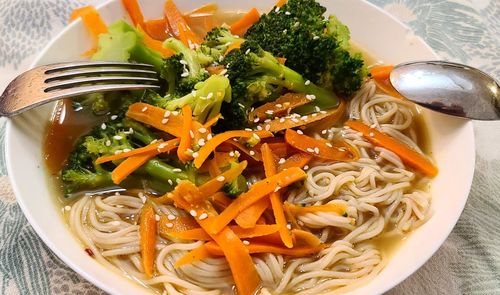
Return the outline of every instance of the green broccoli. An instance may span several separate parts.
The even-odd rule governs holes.
[[[235,42],[239,41],[243,42],[244,40],[235,35],[232,34],[227,28],[223,27],[216,27],[208,32],[203,41],[201,48],[210,48],[213,50],[207,53],[211,54],[214,57],[217,62],[220,57],[225,54],[229,46]]]
[[[231,51],[222,62],[227,69],[227,74],[232,86],[233,102],[228,105],[223,105],[222,112],[224,119],[221,123],[222,129],[235,128],[243,128],[246,124],[246,114],[252,105],[273,99],[282,94],[284,88],[295,92],[306,93],[312,102],[311,105],[301,107],[300,112],[309,112],[313,111],[315,106],[325,109],[336,107],[339,101],[335,94],[323,88],[317,86],[313,83],[308,82],[298,73],[291,69],[279,63],[277,59],[270,53],[262,49],[256,42],[250,41],[245,41],[240,48]]]
[[[280,8],[276,8],[267,14],[262,15],[259,21],[250,28],[245,35],[246,39],[255,41],[266,50],[270,51],[273,55],[286,58],[286,66],[290,67],[314,83],[331,90],[340,95],[348,96],[359,89],[366,75],[367,71],[359,54],[349,54],[349,29],[333,16],[327,19],[323,16],[327,9],[314,0],[290,0]]]
[[[222,189],[224,193],[231,197],[235,197],[247,191],[248,189],[247,181],[245,177],[243,175],[239,175],[237,178],[230,182],[225,184]],[[236,162],[232,162],[231,161],[229,169],[233,168],[239,164]]]

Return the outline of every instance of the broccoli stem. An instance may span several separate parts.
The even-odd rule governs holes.
[[[155,178],[159,180],[166,181],[170,180],[175,183],[177,179],[184,180],[188,179],[192,181],[184,171],[179,171],[175,170],[176,168],[169,165],[155,158],[150,160],[145,164],[141,167],[140,171],[142,171]]]
[[[163,65],[163,60],[160,54],[159,53],[148,48],[145,45],[141,44],[136,44],[132,49],[130,53],[131,59],[140,63],[144,63],[153,65],[155,67],[156,71],[160,72]]]

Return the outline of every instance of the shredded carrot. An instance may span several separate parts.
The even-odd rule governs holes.
[[[144,103],[139,102],[133,104],[129,106],[126,116],[131,118],[135,120],[170,134],[176,137],[180,137],[182,128],[183,120],[183,116],[175,112],[170,112],[158,107]],[[167,113],[169,117],[165,117]]]
[[[199,247],[192,250],[187,253],[175,262],[174,267],[176,267],[177,268],[187,264],[191,264],[197,261],[199,261],[208,258],[213,257],[213,255],[204,244]]]
[[[238,177],[244,170],[247,166],[247,162],[243,161],[236,166],[224,172],[217,177],[210,180],[199,187],[201,194],[205,196],[209,196],[214,194],[220,190],[225,184],[230,182]]]
[[[203,125],[203,127],[207,129],[211,127],[217,123],[220,118],[222,118],[222,116],[220,113],[215,116],[207,120]]]
[[[295,257],[302,257],[312,255],[317,253],[323,249],[327,247],[327,245],[323,244],[316,246],[302,246],[291,248],[282,247],[277,245],[261,243],[257,243],[250,241],[250,244],[246,246],[247,251],[252,254],[261,253],[270,253],[288,256]],[[223,254],[222,250],[217,244],[212,242],[205,243],[205,245],[209,253],[213,256],[222,256]]]
[[[280,117],[289,113],[293,109],[311,102],[306,97],[306,95],[302,93],[286,93],[278,98],[277,100],[263,104],[263,105],[256,108],[256,109],[249,113],[248,118],[249,122],[255,122],[257,118],[260,121],[276,117]]]
[[[164,153],[168,152],[177,147],[178,143],[179,143],[179,139],[173,139],[166,142],[160,140],[154,143],[152,143],[147,146],[135,149],[128,152],[123,152],[119,154],[107,156],[103,156],[96,159],[95,164],[101,164],[106,162],[113,161],[125,158],[132,156],[144,154],[150,154],[150,153],[155,155],[160,153]]]
[[[279,227],[279,233],[284,245],[289,248],[293,247],[292,237],[288,228],[287,227],[287,223],[283,209],[281,197],[279,192],[272,192],[270,195],[271,204],[273,211],[276,223]],[[277,173],[276,163],[276,159],[268,145],[269,144],[262,144],[261,150],[264,166],[266,177],[271,177]]]
[[[283,65],[285,64],[287,59],[283,57],[278,57],[276,58],[279,63]]]
[[[169,234],[172,232],[181,232],[188,231],[194,229],[199,228],[199,225],[193,217],[189,216],[176,216],[171,220],[165,215],[161,215],[158,228],[159,232],[159,235],[165,238],[169,238]]]
[[[199,37],[195,34],[187,24],[188,23],[178,23],[179,38],[184,44],[185,45],[190,48],[193,49],[201,43],[201,41]]]
[[[192,111],[189,105],[185,105],[182,109],[183,121],[179,146],[177,150],[177,155],[179,159],[184,163],[192,159],[192,155],[188,155],[188,150],[191,146],[191,137],[190,132],[191,134],[192,115]]]
[[[380,80],[384,80],[389,78],[391,72],[394,68],[394,66],[392,65],[386,65],[384,66],[379,66],[375,67],[370,70],[371,77],[374,79]]]
[[[437,175],[438,171],[437,167],[429,160],[425,156],[420,154],[409,147],[405,144],[383,133],[376,129],[366,125],[361,122],[352,120],[345,123],[347,126],[357,131],[362,133],[365,138],[374,144],[385,148],[393,152],[400,157],[402,161],[428,176],[433,177]]]
[[[217,209],[220,211],[224,210],[226,208],[231,204],[232,201],[233,200],[228,197],[222,192],[217,192],[209,197],[209,199],[216,208]]]
[[[298,229],[292,229],[292,236],[294,240],[294,245],[301,246],[301,245],[312,246],[314,247],[319,246],[322,244],[320,239],[316,236],[310,232]]]
[[[213,234],[218,233],[244,210],[267,195],[273,192],[305,178],[306,174],[300,168],[291,168],[277,174],[255,183],[251,187],[247,192],[243,193],[228,206],[219,216],[207,218],[211,221],[208,226],[209,232]]]
[[[240,36],[243,36],[248,29],[255,23],[260,19],[260,15],[257,9],[256,8],[252,8],[249,12],[244,15],[241,19],[236,22],[232,24],[230,29],[232,34]]]
[[[223,133],[218,134],[211,139],[207,141],[205,145],[198,151],[199,155],[195,158],[193,162],[196,168],[200,168],[203,163],[217,147],[224,142],[233,138],[238,137],[257,137],[258,139],[262,138],[273,137],[272,133],[265,131],[253,131],[235,130],[233,131],[227,131]]]
[[[285,202],[284,206],[287,207],[290,212],[295,215],[300,214],[312,213],[321,212],[331,212],[335,213],[339,215],[343,215],[346,211],[346,206],[342,204],[328,204],[320,205],[304,206],[304,207]]]
[[[315,113],[308,115],[300,117],[301,116],[288,116],[274,119],[269,122],[260,124],[260,127],[264,130],[268,130],[272,132],[275,132],[287,129],[303,126],[318,122],[326,118],[334,116],[338,116],[338,114],[343,114],[343,108],[336,108],[323,112]]]
[[[324,139],[316,139],[303,134],[301,134],[291,129],[287,129],[285,133],[285,139],[289,145],[301,151],[322,159],[341,161],[353,161],[359,158],[358,152],[355,148],[343,141],[331,142]]]
[[[215,178],[222,173],[214,158],[213,160],[206,161],[202,167],[198,170],[200,171],[203,166],[208,165],[208,170],[210,177]]]
[[[111,176],[113,183],[118,184],[122,182],[125,178],[138,169],[143,165],[149,160],[156,155],[152,153],[145,153],[147,154],[142,154],[129,157],[121,163],[112,171]]]
[[[164,14],[169,24],[173,34],[179,39],[187,46],[192,48],[192,46],[201,44],[201,39],[193,32],[189,26],[181,13],[175,4],[172,0],[166,0],[164,7]]]
[[[151,37],[144,29],[141,25],[137,26],[138,31],[142,33],[142,40],[145,45],[151,49],[152,49],[158,52],[163,56],[161,57],[169,57],[175,54],[175,52],[167,48],[164,48],[161,41],[156,40]]]
[[[80,17],[81,19],[87,29],[91,34],[94,44],[92,48],[83,54],[85,55],[92,55],[96,50],[98,42],[98,38],[100,34],[104,34],[108,32],[107,26],[100,16],[97,10],[92,6],[86,6],[74,10],[71,14],[70,21],[73,21]]]
[[[154,265],[156,246],[156,233],[157,229],[156,220],[156,215],[154,209],[151,204],[147,203],[143,206],[141,211],[139,223],[140,241],[141,254],[142,266],[143,266],[145,275],[150,279],[153,275]]]
[[[230,44],[224,53],[224,55],[226,55],[232,51],[232,50],[239,49],[244,41],[243,39],[238,39],[236,40]]]
[[[218,75],[222,73],[222,71],[226,68],[222,65],[218,65],[216,66],[208,66],[206,69],[210,75]]]
[[[280,171],[294,167],[302,168],[306,165],[312,160],[313,156],[307,153],[300,152],[290,156],[290,157],[286,159],[284,163],[279,165],[278,167],[278,171]]]
[[[336,110],[332,111],[328,111],[326,115],[318,121],[311,124],[307,126],[307,129],[313,131],[319,132],[323,132],[323,130],[327,130],[333,127],[337,123],[343,119],[345,114],[347,103],[342,99],[340,99],[340,103]]]
[[[157,19],[149,20],[144,22],[144,28],[145,30],[148,34],[150,36],[154,39],[159,41],[163,41],[168,38],[169,34],[168,32],[169,30],[168,23],[166,19],[162,18],[163,19]]]
[[[144,17],[142,13],[141,9],[137,0],[122,0],[122,3],[127,11],[133,22],[134,26],[140,26],[144,27]]]
[[[261,157],[260,152],[255,151],[255,149],[250,150],[242,144],[233,140],[229,140],[224,143],[226,143],[235,147],[251,158],[256,161],[261,161]]]
[[[289,1],[287,0],[278,0],[276,4],[274,5],[277,7],[281,7],[287,3]]]
[[[240,239],[247,238],[251,238],[269,235],[278,231],[278,225],[256,225],[251,228],[244,228],[237,226],[228,226]],[[166,232],[167,235],[174,238],[185,240],[195,240],[208,241],[212,240],[209,234],[202,229],[203,228],[197,227],[199,228],[190,229],[182,231],[171,230]]]
[[[252,228],[256,226],[257,222],[262,215],[266,209],[271,207],[269,199],[263,198],[244,210],[237,216],[235,220],[237,224],[243,228]]]

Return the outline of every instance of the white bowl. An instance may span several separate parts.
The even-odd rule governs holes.
[[[95,261],[87,255],[62,219],[61,209],[48,187],[42,152],[42,142],[45,126],[53,106],[46,106],[8,120],[6,134],[6,152],[8,172],[15,194],[24,213],[35,230],[45,243],[66,263],[74,270],[99,287],[112,294],[149,294],[146,289],[121,275],[110,270]],[[471,122],[431,112],[424,112],[432,145],[432,152],[441,171],[432,184],[432,207],[434,214],[430,220],[411,234],[393,255],[382,272],[373,280],[348,294],[377,294],[387,291],[416,271],[433,255],[448,236],[458,219],[467,200],[473,175],[475,155],[473,130]],[[322,3],[349,26],[354,40],[375,56],[388,63],[396,63],[414,60],[437,59],[437,55],[419,38],[415,37],[409,29],[379,8],[360,0],[335,0]],[[43,50],[33,66],[49,63],[81,59],[80,54],[91,47],[91,38],[79,20],[65,29]],[[275,1],[219,0],[220,8],[233,10],[248,9],[255,5],[263,11],[269,9]],[[102,17],[108,23],[127,17],[120,1],[115,0],[98,7]],[[160,17],[163,0],[143,0],[142,5],[146,17]],[[177,1],[182,10],[192,9],[207,1]]]

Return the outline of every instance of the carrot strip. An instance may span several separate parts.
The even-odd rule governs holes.
[[[247,162],[243,161],[236,166],[224,172],[217,177],[210,180],[199,187],[201,194],[205,196],[209,196],[214,194],[220,190],[225,184],[230,182],[237,178],[244,170],[247,166]]]
[[[164,7],[164,14],[169,24],[173,34],[178,38],[187,46],[192,47],[191,45],[197,45],[201,44],[201,39],[191,30],[183,16],[175,4],[172,0],[166,0]]]
[[[284,117],[274,119],[267,123],[259,124],[263,130],[268,130],[274,132],[297,127],[308,125],[317,122],[319,122],[324,119],[333,116],[337,117],[339,114],[343,114],[343,108],[337,108],[326,111],[321,111],[318,113],[314,113],[306,116],[292,115]],[[331,126],[327,127],[330,128]]]
[[[315,139],[306,135],[297,133],[297,132],[291,129],[287,129],[285,135],[285,139],[289,145],[301,151],[323,159],[339,161],[353,161],[360,157],[359,156],[356,149],[343,141],[331,142],[324,139]]]
[[[172,220],[168,219],[169,216],[161,215],[158,228],[159,232],[159,235],[165,238],[168,238],[171,232],[182,232],[187,231],[198,228],[200,227],[194,218],[190,216],[177,216]]]
[[[278,232],[278,225],[256,225],[252,228],[248,228],[248,229],[237,226],[228,226],[239,238],[251,238],[269,235],[273,233]],[[202,229],[203,228],[198,227],[198,228],[191,229],[183,231],[176,231],[172,230],[166,233],[168,236],[179,239],[186,240],[195,240],[208,241],[212,240],[209,234]]]
[[[222,118],[222,116],[220,113],[215,116],[207,120],[203,126],[203,127],[207,129],[211,127],[217,123],[220,118]]]
[[[274,5],[277,7],[281,7],[287,3],[289,1],[287,0],[278,0],[276,4]]]
[[[394,66],[392,65],[386,65],[384,66],[379,66],[375,67],[370,70],[371,77],[374,79],[380,80],[384,80],[389,78],[391,72],[394,68]]]
[[[103,156],[96,159],[95,164],[101,164],[106,162],[113,161],[125,158],[132,156],[144,154],[148,154],[150,153],[155,155],[160,153],[164,153],[168,152],[177,147],[180,140],[176,138],[168,141],[164,142],[160,140],[147,146],[135,149],[128,152],[123,152],[119,154],[107,156]]]
[[[207,244],[204,244],[199,247],[192,250],[187,253],[175,262],[174,267],[176,267],[177,268],[187,264],[191,264],[197,261],[199,261],[208,258],[213,257],[212,253],[208,251],[207,247],[205,245]]]
[[[232,34],[240,36],[243,36],[248,29],[255,23],[260,19],[260,15],[257,9],[256,8],[252,8],[249,12],[244,15],[241,19],[236,22],[232,24],[230,29]]]
[[[97,10],[92,6],[86,6],[74,10],[71,14],[70,21],[73,21],[80,17],[85,26],[89,31],[94,41],[94,50],[97,46],[99,34],[103,34],[108,33],[107,26],[100,16]]]
[[[141,211],[139,228],[140,234],[140,239],[141,257],[142,263],[144,270],[145,275],[150,279],[153,275],[155,254],[156,248],[156,233],[157,229],[156,220],[155,216],[156,216],[154,209],[151,204],[147,203],[143,206]]]
[[[250,242],[250,244],[246,246],[247,251],[252,254],[261,253],[270,253],[288,256],[295,257],[302,257],[312,255],[317,253],[328,246],[324,244],[315,247],[313,246],[302,246],[291,248],[282,247],[277,245],[260,243],[256,243]],[[213,256],[222,256],[223,254],[222,249],[217,244],[212,242],[205,243],[205,245],[209,253]]]
[[[226,68],[222,65],[218,65],[216,66],[208,66],[206,69],[210,75],[218,75]]]
[[[207,3],[185,14],[186,15],[198,15],[213,14],[217,12],[218,8],[218,4],[216,3]]]
[[[292,235],[294,242],[295,245],[299,246],[303,245],[317,247],[315,246],[319,246],[322,244],[319,238],[310,232],[298,229],[292,229]]]
[[[169,28],[168,27],[168,23],[166,19],[152,19],[154,20],[149,20],[144,22],[144,28],[148,35],[152,37],[154,39],[159,41],[163,41],[169,37],[168,32]]]
[[[113,183],[118,184],[120,183],[128,176],[143,165],[149,160],[156,155],[153,153],[146,153],[148,154],[143,154],[132,156],[128,158],[122,162],[112,171],[111,176]]]
[[[144,27],[144,17],[143,15],[140,7],[137,0],[122,0],[122,3],[127,11],[133,22],[134,26],[140,26]]]
[[[253,295],[260,283],[260,278],[255,268],[255,266],[247,249],[239,238],[229,227],[225,226],[218,233],[213,234],[208,231],[211,217],[216,217],[217,213],[209,201],[204,199],[200,191],[190,182],[184,181],[178,185],[172,194],[175,204],[185,210],[191,212],[200,217],[204,214],[210,217],[209,218],[197,218],[196,220],[201,227],[206,231],[220,248],[229,265],[239,294],[246,295]],[[182,191],[178,191],[179,186],[186,186],[192,188],[187,188]]]
[[[286,93],[278,98],[277,100],[263,104],[263,105],[256,108],[256,109],[249,113],[248,118],[250,122],[255,122],[257,118],[259,121],[263,121],[267,119],[276,117],[280,117],[289,113],[293,109],[311,102],[306,97],[306,95],[302,93]]]
[[[341,99],[339,105],[335,111],[328,111],[326,115],[318,121],[311,124],[306,128],[309,130],[316,131],[318,132],[332,128],[333,126],[343,118],[346,110],[347,103],[342,99]]]
[[[306,206],[304,207],[285,202],[284,206],[287,207],[290,212],[295,215],[300,214],[312,213],[321,212],[331,212],[336,213],[339,215],[343,215],[346,211],[346,206],[341,204],[329,204],[310,206]]]
[[[185,45],[190,48],[193,49],[201,43],[201,41],[199,37],[193,32],[187,24],[183,23],[178,23],[179,38],[184,44]]]
[[[300,152],[290,156],[290,157],[286,159],[284,163],[279,165],[278,167],[278,171],[280,171],[294,167],[302,168],[306,165],[312,160],[313,156],[309,154],[301,152]]]
[[[244,210],[237,216],[235,220],[237,224],[243,228],[252,228],[256,226],[258,220],[262,215],[266,209],[270,207],[270,202],[268,198],[263,198]]]
[[[229,140],[224,143],[226,143],[232,145],[256,161],[260,161],[259,162],[262,160],[261,157],[260,153],[253,150],[251,150],[247,148],[242,144],[238,142],[231,140]]]
[[[164,109],[151,105],[144,103],[139,102],[133,104],[129,106],[126,116],[131,118],[135,120],[170,134],[176,137],[180,137],[182,128],[183,120],[183,116],[175,112],[169,112]],[[171,114],[167,117],[165,117],[166,114]]]
[[[239,49],[244,41],[243,39],[237,39],[229,45],[224,53],[224,55],[226,55],[232,51],[232,50]]]
[[[276,58],[279,63],[284,65],[285,64],[287,59],[283,57],[278,57]]]
[[[228,207],[231,203],[233,201],[222,192],[217,192],[209,197],[209,199],[215,207],[221,211]]]
[[[219,232],[244,210],[267,195],[273,192],[277,189],[283,188],[297,181],[304,179],[307,175],[300,168],[291,168],[253,184],[247,192],[243,193],[236,199],[217,217],[209,217],[210,222],[207,227],[210,230],[207,232],[214,234]]]
[[[137,30],[143,34],[142,39],[143,43],[148,47],[154,50],[159,52],[162,56],[163,57],[169,57],[175,54],[175,52],[167,48],[164,48],[161,41],[156,40],[151,37],[144,29],[141,25],[137,25]]]
[[[345,125],[357,131],[362,133],[365,138],[376,145],[381,146],[393,152],[399,156],[403,162],[416,169],[428,176],[433,177],[437,175],[438,171],[437,167],[429,160],[424,156],[415,151],[403,143],[383,133],[376,129],[366,125],[358,121],[350,121],[345,122]]]
[[[183,121],[180,139],[179,146],[177,150],[177,155],[179,159],[184,163],[192,159],[191,155],[188,155],[188,150],[191,146],[191,136],[190,136],[192,121],[192,111],[189,105],[185,105],[182,109]]]
[[[272,192],[270,196],[271,204],[273,211],[276,223],[279,227],[279,233],[284,245],[289,248],[293,247],[292,237],[288,228],[287,227],[287,223],[283,209],[281,197],[279,192]],[[275,157],[267,144],[262,144],[261,150],[264,166],[266,177],[270,177],[276,174],[277,172]]]
[[[273,137],[272,133],[265,131],[251,131],[235,130],[233,131],[227,131],[223,133],[218,134],[208,141],[206,143],[198,152],[199,153],[198,157],[193,160],[194,164],[196,168],[200,168],[203,163],[217,147],[224,142],[231,139],[235,137],[255,137],[259,139],[262,138]]]

